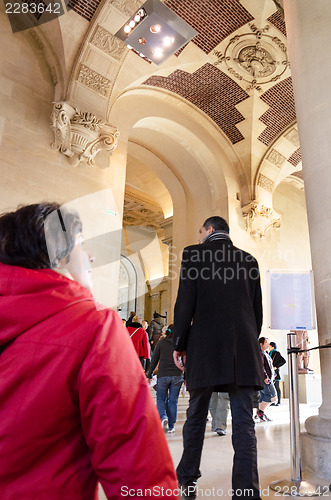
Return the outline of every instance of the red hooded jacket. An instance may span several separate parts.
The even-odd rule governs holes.
[[[149,359],[150,355],[149,354],[149,350],[147,332],[143,329],[139,323],[132,323],[133,326],[126,327],[129,334],[134,347],[139,357],[146,359]]]
[[[175,492],[166,498],[176,498],[177,481],[163,431],[138,358],[121,320],[113,310],[97,309],[91,293],[77,283],[50,270],[33,270],[0,264],[0,500],[93,500],[97,498],[96,487],[99,479],[109,499],[138,498],[161,498],[162,488]]]

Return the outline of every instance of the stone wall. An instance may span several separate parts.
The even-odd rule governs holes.
[[[0,159],[1,184],[0,189],[0,212],[11,210],[22,204],[35,203],[46,200],[64,203],[70,202],[79,208],[77,200],[95,193],[95,200],[101,199],[99,193],[107,189],[111,191],[109,196],[101,196],[103,203],[98,209],[105,212],[110,209],[117,215],[102,224],[102,231],[120,230],[122,212],[125,172],[123,161],[117,162],[115,154],[112,167],[102,168],[84,165],[73,168],[68,162],[67,157],[52,149],[51,145],[54,139],[50,126],[50,115],[54,98],[54,86],[46,62],[42,60],[39,48],[35,45],[28,33],[22,32],[13,34],[8,20],[4,13],[0,12]],[[95,269],[96,280],[101,279],[102,283],[96,286],[98,299],[110,306],[116,305],[117,295],[117,287],[109,286],[118,281],[118,266],[107,264]],[[95,213],[85,210],[83,215],[84,235],[86,239],[95,237]],[[94,203],[90,196],[90,203]],[[115,249],[119,253],[119,248]]]

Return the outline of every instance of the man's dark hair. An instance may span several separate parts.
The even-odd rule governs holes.
[[[229,233],[229,227],[226,221],[222,217],[218,216],[213,216],[208,218],[207,218],[203,224],[203,227],[207,230],[210,225],[214,230],[221,230],[226,232]]]
[[[270,342],[270,346],[274,348],[275,349],[277,349],[277,346],[275,342]]]
[[[62,207],[57,203],[41,203],[22,206],[15,211],[2,214],[0,218],[0,263],[34,269],[39,269],[57,267],[62,258],[68,258],[75,244],[75,236],[82,231],[82,225],[78,213]]]
[[[261,337],[259,338],[259,342],[262,346],[267,338],[265,337]]]

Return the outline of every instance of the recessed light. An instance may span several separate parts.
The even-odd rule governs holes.
[[[153,33],[159,33],[161,30],[161,26],[158,24],[154,24],[156,25],[152,25],[150,28],[150,31]]]
[[[164,38],[163,41],[164,46],[169,47],[174,43],[174,39],[175,38],[171,37],[168,36]]]
[[[164,53],[162,49],[158,47],[153,50],[152,51],[152,52],[156,58],[160,58],[163,57]]]

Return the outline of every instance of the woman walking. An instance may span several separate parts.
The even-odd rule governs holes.
[[[178,398],[181,386],[183,382],[183,373],[176,366],[173,360],[173,353],[174,349],[172,340],[173,328],[172,324],[167,327],[165,338],[160,340],[156,345],[147,375],[147,379],[151,379],[154,371],[159,362],[157,378],[157,407],[163,428],[169,433],[175,432],[175,425],[177,417]]]

